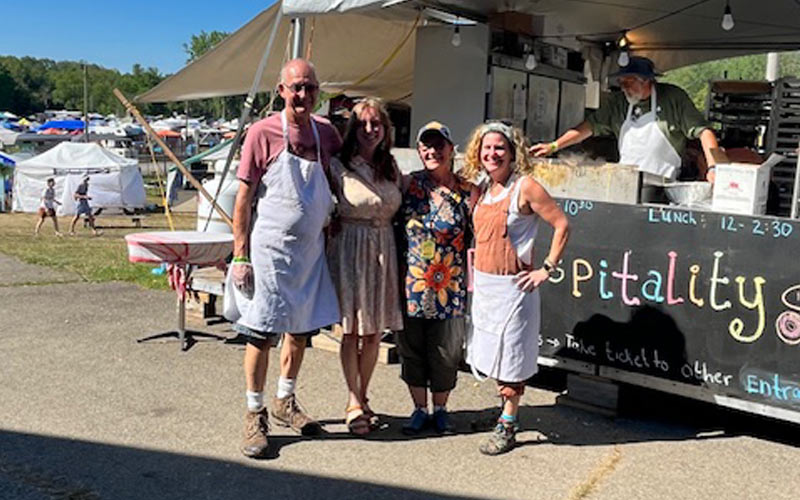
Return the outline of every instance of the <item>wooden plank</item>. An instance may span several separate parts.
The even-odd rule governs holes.
[[[196,291],[218,296],[222,296],[224,292],[224,273],[215,267],[206,267],[193,271],[190,282],[189,289]]]
[[[340,329],[337,324],[332,330],[322,329],[320,334],[313,337],[312,342],[313,347],[329,352],[338,353],[340,349],[341,341],[341,334]],[[378,362],[385,364],[395,364],[399,362],[399,358],[395,344],[381,341],[378,356]]]

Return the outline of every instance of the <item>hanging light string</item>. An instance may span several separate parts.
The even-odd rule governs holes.
[[[687,5],[630,27],[617,30],[579,33],[545,34],[536,37],[541,39],[566,38],[574,38],[585,42],[602,44],[613,40],[606,39],[602,40],[591,39],[599,37],[609,38],[613,37],[617,42],[622,34],[628,33],[679,15],[698,6],[705,4],[712,0],[698,0]],[[793,29],[795,27],[784,25],[748,20],[746,24],[765,27]],[[624,7],[631,7],[628,5],[621,5],[613,3],[587,0],[571,0],[586,3]],[[800,6],[800,0],[792,0],[799,6]],[[800,30],[788,34],[799,34]],[[762,37],[771,35],[758,35]],[[631,42],[627,46],[631,48]]]
[[[653,19],[639,24],[627,29],[627,31],[634,31],[661,21],[680,14],[697,6],[707,3],[712,0],[698,0],[698,1]]]

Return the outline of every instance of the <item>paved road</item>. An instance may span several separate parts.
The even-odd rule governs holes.
[[[478,384],[464,372],[450,402],[458,432],[453,436],[406,438],[398,429],[411,408],[397,366],[378,366],[371,400],[389,427],[361,440],[347,435],[342,421],[345,398],[337,355],[319,350],[309,350],[299,381],[299,395],[304,405],[325,424],[326,435],[308,440],[275,428],[270,458],[259,461],[244,459],[237,450],[243,410],[242,352],[239,346],[203,342],[181,354],[176,344],[137,344],[134,339],[174,325],[174,295],[120,283],[90,284],[59,275],[58,281],[46,270],[0,257],[0,382],[0,499],[103,499],[389,498],[650,499],[797,499],[800,483],[795,467],[800,461],[798,428],[642,391],[625,392],[625,416],[612,419],[555,404],[559,380],[554,376],[524,394],[522,445],[505,457],[482,457],[476,447],[490,422],[497,402],[490,384]],[[274,352],[269,373],[269,390],[274,390],[276,374]]]

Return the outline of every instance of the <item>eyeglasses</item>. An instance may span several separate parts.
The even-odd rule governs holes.
[[[283,83],[282,85],[293,93],[295,94],[300,93],[303,89],[307,93],[311,93],[315,92],[319,90],[319,86],[315,84],[311,83],[303,83],[287,84]]]

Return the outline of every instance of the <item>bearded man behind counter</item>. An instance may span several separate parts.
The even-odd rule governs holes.
[[[710,125],[696,108],[685,91],[674,85],[656,82],[656,72],[652,61],[643,57],[630,57],[630,63],[608,77],[617,81],[622,91],[611,95],[598,110],[581,123],[567,131],[553,142],[536,144],[530,148],[530,153],[536,156],[547,156],[567,147],[580,143],[591,136],[613,135],[617,137],[620,157],[620,163],[637,165],[644,176],[645,183],[659,184],[665,180],[676,180],[681,167],[681,157],[688,139],[700,139],[707,166],[699,172],[699,178],[714,182],[714,160],[710,151],[718,147],[717,139]]]

